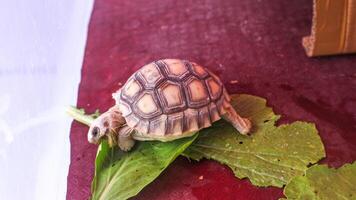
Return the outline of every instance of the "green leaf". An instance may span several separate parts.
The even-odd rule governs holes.
[[[121,151],[116,147],[110,148],[107,142],[103,141],[100,145],[96,159],[96,167],[94,179],[92,185],[92,200],[116,200],[127,199],[137,194],[147,185],[157,178],[162,171],[179,155],[192,143],[197,136],[197,134],[192,137],[179,139],[171,142],[137,142],[133,150],[127,153]]]
[[[213,127],[201,131],[198,138],[184,153],[184,155],[196,160],[204,158],[213,159],[229,166],[237,177],[242,178],[249,178],[252,183],[257,186],[272,186],[281,187],[287,183],[293,177],[304,174],[309,164],[315,163],[325,156],[325,150],[314,124],[302,122],[295,122],[291,124],[276,127],[275,123],[279,118],[272,109],[266,106],[266,100],[259,97],[248,95],[232,95],[232,104],[239,114],[252,120],[253,126],[253,132],[251,136],[245,136],[241,135],[229,124],[222,120],[214,124]]]
[[[352,200],[356,200],[356,161],[352,164],[347,164],[337,169],[329,168],[325,165],[316,165],[309,168],[306,172],[306,176],[298,176],[294,178],[288,183],[284,189],[284,193],[288,200]]]
[[[172,162],[197,138],[198,134],[195,134],[193,137],[179,139],[171,142],[160,142],[156,141],[146,142],[136,142],[134,148],[129,152],[123,152],[117,147],[110,148],[107,140],[103,140],[99,146],[95,163],[95,173],[92,185],[92,200],[116,200],[127,199],[136,195],[147,185],[157,178],[162,171]],[[78,109],[74,107],[70,107],[66,110],[68,114],[78,121],[89,126],[95,118],[99,116],[99,112],[97,110],[94,114],[86,115],[83,109]]]

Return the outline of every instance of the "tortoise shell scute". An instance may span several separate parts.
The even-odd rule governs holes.
[[[133,77],[131,77],[124,86],[121,92],[121,95],[130,102],[133,102],[134,98],[143,90],[143,86],[141,85],[139,81],[138,81]]]
[[[145,89],[150,88],[154,88],[161,82],[165,79],[165,78],[159,66],[153,62],[141,68],[137,73],[137,77],[143,82]]]
[[[154,92],[149,90],[147,90],[143,92],[143,93],[139,95],[137,99],[132,105],[132,107],[136,114],[141,118],[145,118],[149,119],[151,118],[159,115],[162,114],[162,111],[160,106],[159,105],[158,100]]]
[[[181,80],[188,76],[190,72],[188,67],[185,61],[180,60],[176,59],[166,59],[163,61],[161,61],[163,69],[169,78]]]
[[[193,76],[191,76],[190,78],[183,83],[186,96],[187,96],[187,102],[189,106],[190,107],[194,108],[198,108],[207,105],[210,101],[209,94],[206,86],[204,82],[204,81],[201,80]]]
[[[186,102],[184,92],[182,88],[181,84],[178,83],[173,81],[168,80],[164,83],[157,89],[158,95],[159,100],[162,106],[162,108],[165,113],[171,113],[179,111],[185,109],[186,105]]]
[[[207,78],[209,75],[208,71],[201,66],[195,63],[191,62],[190,65],[191,70],[193,74],[202,79]]]

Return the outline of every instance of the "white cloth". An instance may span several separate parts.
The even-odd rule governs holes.
[[[65,199],[67,186],[67,177],[70,160],[70,153],[69,132],[72,119],[65,114],[66,105],[76,105],[78,86],[86,39],[88,23],[93,4],[93,0],[12,0],[1,2],[0,11],[0,199],[5,200],[19,199],[34,200]]]

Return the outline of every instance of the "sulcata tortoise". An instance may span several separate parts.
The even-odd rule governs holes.
[[[169,141],[180,138],[191,136],[199,130],[211,126],[212,123],[222,118],[229,122],[242,134],[246,134],[250,131],[251,125],[250,121],[239,116],[230,104],[230,97],[225,88],[218,77],[208,70],[195,63],[177,59],[166,59],[153,62],[144,66],[132,75],[128,80],[123,87],[113,94],[116,104],[107,111],[98,117],[91,125],[88,134],[88,142],[97,144],[101,138],[110,134],[114,134],[114,139],[120,148],[125,151],[131,150],[136,140],[144,141],[151,140]]]

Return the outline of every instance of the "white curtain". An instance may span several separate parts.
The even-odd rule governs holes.
[[[67,177],[70,160],[70,151],[69,134],[71,119],[64,113],[67,105],[76,105],[78,86],[86,39],[87,28],[94,0],[12,0],[10,1],[1,1],[0,10],[0,199],[6,200],[19,199],[33,200],[65,199],[67,186]]]

